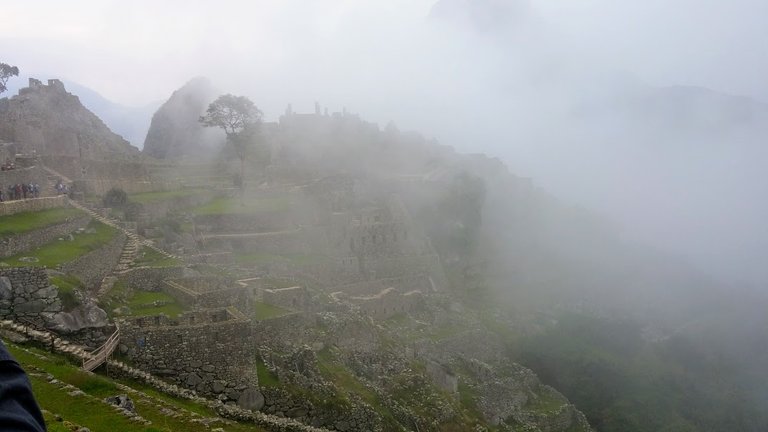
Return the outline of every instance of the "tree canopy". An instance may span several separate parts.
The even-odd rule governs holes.
[[[6,82],[13,76],[18,76],[19,72],[18,67],[9,65],[5,63],[0,63],[0,93],[4,93],[7,89]]]
[[[248,97],[226,94],[219,97],[209,105],[204,116],[199,117],[199,121],[206,127],[218,127],[224,130],[227,137],[228,148],[240,159],[240,173],[239,178],[236,182],[242,189],[244,185],[245,161],[250,147],[257,141],[259,133],[258,129],[262,118],[262,113]]]
[[[251,100],[243,96],[235,96],[231,94],[226,94],[219,97],[209,105],[205,115],[200,117],[199,121],[206,127],[218,127],[224,130],[229,140],[233,139],[244,130],[259,124],[261,121],[262,113]]]

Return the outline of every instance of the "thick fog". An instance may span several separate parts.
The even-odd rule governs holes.
[[[40,2],[33,8],[25,1],[4,2],[0,22],[0,49],[4,61],[19,66],[26,75],[57,76],[82,84],[121,104],[138,106],[162,100],[194,76],[207,76],[221,90],[250,96],[264,112],[267,121],[276,120],[289,102],[297,112],[311,112],[316,101],[333,112],[347,109],[382,125],[393,120],[400,129],[414,129],[465,152],[483,152],[503,159],[514,173],[527,176],[565,201],[579,204],[616,221],[625,237],[672,251],[717,276],[764,287],[768,274],[763,263],[767,257],[768,233],[763,224],[768,216],[766,164],[768,135],[768,36],[768,3],[760,0],[741,0],[726,2],[683,0],[620,2],[606,0],[554,1],[453,0],[321,1],[292,0],[276,2],[215,3],[198,1],[138,2]]]

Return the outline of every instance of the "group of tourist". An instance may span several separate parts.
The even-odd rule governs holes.
[[[67,185],[60,180],[56,182],[55,188],[58,195],[67,194],[69,193],[69,189],[68,185]]]
[[[11,161],[8,159],[7,158],[4,164],[0,166],[0,170],[4,171],[8,171],[16,169],[15,163]]]
[[[7,191],[3,191],[2,187],[0,187],[0,202],[32,198],[36,198],[40,196],[40,188],[39,184],[31,184],[33,183],[25,184],[17,184],[8,186]]]

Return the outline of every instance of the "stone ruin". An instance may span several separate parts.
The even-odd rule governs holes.
[[[235,307],[228,307],[187,312],[175,319],[162,315],[119,319],[118,323],[121,333],[120,352],[128,357],[140,368],[158,376],[164,377],[179,385],[193,390],[202,395],[225,401],[242,401],[243,395],[246,399],[259,390],[255,364],[256,352],[254,345],[245,342],[251,339],[251,321]]]
[[[168,279],[163,282],[163,291],[175,298],[179,303],[196,310],[233,306],[247,315],[253,312],[253,291],[226,278],[206,276],[191,277]]]

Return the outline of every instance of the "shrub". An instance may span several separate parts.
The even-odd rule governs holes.
[[[103,202],[106,207],[122,207],[128,202],[128,198],[126,193],[123,189],[119,188],[111,188],[103,198]]]

